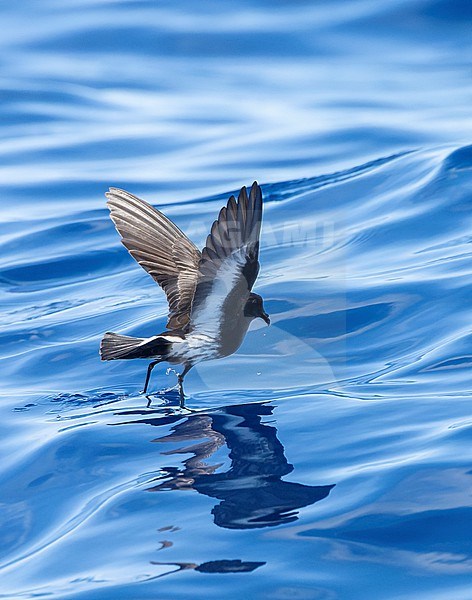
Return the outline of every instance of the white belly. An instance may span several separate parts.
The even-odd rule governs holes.
[[[203,361],[227,356],[235,352],[240,346],[247,332],[251,319],[242,315],[238,318],[231,320],[226,320],[224,326],[221,326],[216,336],[199,332],[194,332],[188,333],[182,341],[175,342],[169,355],[168,361],[174,363],[195,363]]]

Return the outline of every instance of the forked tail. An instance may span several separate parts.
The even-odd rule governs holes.
[[[106,361],[110,360],[132,358],[140,346],[146,340],[143,338],[137,338],[118,334],[111,332],[107,332],[101,340],[100,349],[100,355],[101,359]]]
[[[101,359],[106,361],[120,359],[150,358],[161,357],[164,359],[172,343],[163,337],[159,336],[155,336],[150,338],[139,338],[122,335],[110,332],[106,332],[102,340],[100,347],[100,355]]]

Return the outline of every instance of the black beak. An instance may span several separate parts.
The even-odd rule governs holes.
[[[270,318],[268,314],[264,312],[263,314],[262,312],[261,318],[265,321],[267,325],[270,325]]]

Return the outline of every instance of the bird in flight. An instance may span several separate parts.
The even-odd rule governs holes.
[[[248,196],[245,186],[241,189],[237,201],[233,195],[220,211],[201,252],[177,226],[159,211],[146,202],[121,189],[111,188],[106,194],[111,218],[128,251],[162,288],[167,296],[169,311],[166,331],[148,338],[138,338],[107,332],[101,341],[100,356],[104,361],[141,358],[152,360],[148,367],[143,393],[147,392],[152,369],[160,362],[183,365],[183,372],[177,377],[182,406],[184,401],[183,382],[185,376],[194,365],[202,361],[225,357],[235,352],[241,344],[252,320],[259,317],[270,325],[269,315],[265,312],[261,296],[251,292],[259,271],[259,241],[262,217],[262,194],[260,186],[254,181]]]

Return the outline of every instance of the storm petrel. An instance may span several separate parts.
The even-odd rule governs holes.
[[[270,325],[269,315],[265,312],[261,296],[251,292],[259,271],[259,240],[262,216],[262,195],[260,186],[254,181],[248,196],[245,186],[241,190],[237,200],[232,195],[213,224],[202,253],[175,224],[148,203],[123,190],[112,187],[106,195],[111,217],[126,249],[163,289],[169,304],[169,314],[165,332],[148,338],[136,338],[109,332],[101,340],[100,355],[102,360],[133,359],[137,358],[152,359],[148,367],[143,393],[147,391],[152,369],[160,362],[183,365],[183,371],[178,377],[179,391],[183,402],[183,379],[190,369],[199,362],[227,356],[235,352],[241,344],[252,320],[259,317]]]

